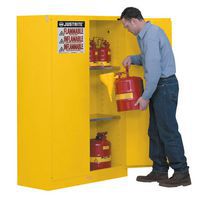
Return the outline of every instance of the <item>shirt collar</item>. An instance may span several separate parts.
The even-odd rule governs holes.
[[[150,21],[147,21],[141,31],[139,32],[138,36],[140,39],[144,39],[143,38],[145,34],[151,26],[152,25]]]

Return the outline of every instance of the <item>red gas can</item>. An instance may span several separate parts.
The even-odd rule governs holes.
[[[90,170],[95,170],[100,169],[107,168],[111,167],[111,144],[106,138],[106,136],[107,132],[99,132],[96,137],[95,139],[91,139],[90,142]]]
[[[137,110],[139,109],[139,105],[135,106],[134,104],[135,104],[139,97],[141,97],[143,90],[143,82],[141,78],[139,77],[129,77],[129,72],[127,67],[126,73],[126,77],[124,78],[121,77],[122,73],[118,73],[118,77],[115,82],[115,90],[116,96],[117,108],[118,112],[123,111],[133,110]]]
[[[98,61],[98,50],[96,46],[96,44],[94,40],[90,40],[90,65],[93,66],[94,65],[95,66]]]
[[[98,50],[98,60],[100,64],[100,65],[105,66],[109,66],[110,64],[111,59],[111,55],[110,44],[105,40],[101,40],[100,48]]]

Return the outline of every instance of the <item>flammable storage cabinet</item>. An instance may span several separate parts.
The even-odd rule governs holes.
[[[26,186],[48,190],[86,183],[126,176],[128,167],[151,166],[151,162],[148,157],[148,110],[143,112],[138,110],[125,112],[117,112],[115,101],[111,102],[106,89],[99,79],[100,74],[121,70],[120,68],[122,61],[126,56],[140,53],[136,38],[122,27],[121,21],[117,21],[117,17],[73,16],[17,16],[18,64],[18,184]],[[98,132],[107,132],[107,138],[111,144],[111,167],[95,170],[90,170],[90,139],[94,138]],[[91,67],[89,58],[90,50],[90,42],[91,38],[104,38],[110,43],[111,57],[110,66],[104,67]],[[148,19],[154,24],[158,25],[164,30],[171,42],[171,19]],[[143,68],[138,66],[133,66],[129,74],[143,77]],[[70,35],[79,35],[75,38]]]

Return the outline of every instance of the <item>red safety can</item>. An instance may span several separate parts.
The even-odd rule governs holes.
[[[118,73],[118,77],[115,81],[115,89],[117,108],[118,112],[132,110],[138,110],[139,108],[139,103],[137,106],[133,105],[137,102],[138,98],[142,96],[143,88],[143,82],[141,78],[140,77],[136,77],[134,76],[130,77],[129,74],[128,68],[126,68],[126,77],[122,78],[122,76],[123,72]]]
[[[111,145],[110,141],[107,140],[106,137],[107,132],[99,132],[96,137],[95,139],[91,139],[90,142],[90,170],[95,170],[100,169],[107,168],[111,167]]]
[[[108,41],[104,40],[101,40],[100,48],[98,50],[98,60],[101,64],[101,65],[105,66],[103,65],[107,66],[108,64],[110,65],[111,60],[111,56],[110,43],[109,45]]]
[[[94,40],[91,40],[90,43],[90,62],[94,63],[98,61],[98,50],[96,46],[96,44]]]

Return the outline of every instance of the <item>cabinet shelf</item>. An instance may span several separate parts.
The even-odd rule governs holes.
[[[102,66],[90,66],[90,71],[98,71],[102,72],[106,71],[104,72],[111,71],[116,71],[120,70],[120,67],[118,66],[110,66],[106,67]]]
[[[100,121],[104,121],[116,119],[120,119],[120,116],[118,115],[113,115],[99,114],[91,114],[90,117],[90,122]]]

